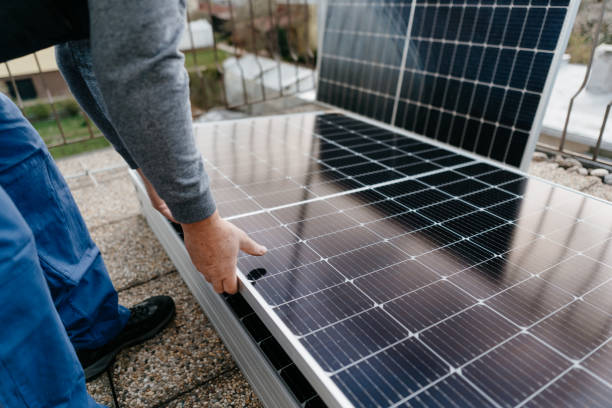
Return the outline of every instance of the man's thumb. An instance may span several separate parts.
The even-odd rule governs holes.
[[[267,251],[266,247],[257,243],[252,239],[245,233],[243,232],[242,238],[240,244],[240,249],[244,252],[250,255],[260,256],[265,254]]]

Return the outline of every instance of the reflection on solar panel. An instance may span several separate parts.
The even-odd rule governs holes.
[[[217,124],[199,128],[196,139],[205,159],[212,189],[222,216],[229,217],[306,200],[403,178],[407,176],[438,170],[443,166],[450,167],[471,162],[470,158],[348,117],[337,115],[326,116],[327,120],[315,115],[301,115]]]
[[[217,134],[202,126],[198,140],[213,174],[213,182],[228,181],[215,186],[215,195],[233,188],[232,200],[218,200],[221,212],[232,209],[234,200],[253,200],[261,208],[254,213],[241,212],[232,221],[270,248],[264,257],[239,256],[238,263],[246,297],[327,404],[369,407],[458,405],[463,406],[557,406],[563,403],[590,406],[607,406],[612,395],[610,364],[612,337],[612,232],[597,221],[612,215],[611,206],[530,177],[470,159],[452,152],[339,114],[305,115],[248,120],[217,127]],[[450,167],[437,165],[441,159],[454,164]],[[299,190],[305,198],[286,191]],[[341,174],[327,179],[326,172]],[[308,169],[311,177],[299,172]]]
[[[319,76],[318,99],[322,101],[515,166],[521,165],[529,139],[537,136],[543,102],[548,93],[546,86],[552,82],[550,72],[555,72],[567,38],[560,33],[571,25],[578,1],[560,0],[510,0],[498,1],[444,0],[422,0],[395,2],[328,0]]]

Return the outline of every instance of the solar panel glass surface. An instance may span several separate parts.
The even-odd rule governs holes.
[[[402,172],[410,158],[435,165],[442,157],[464,156],[339,114],[304,115],[234,122],[215,134],[203,126],[198,137],[209,166],[220,173],[236,190],[256,199],[259,192],[279,198],[252,214],[237,214],[233,221],[270,249],[264,257],[239,256],[238,265],[247,292],[257,294],[262,311],[274,315],[284,337],[276,340],[291,349],[290,337],[311,357],[311,367],[298,364],[306,373],[314,366],[353,406],[428,406],[456,401],[476,406],[555,405],[565,384],[575,387],[570,401],[603,407],[612,395],[609,371],[612,311],[612,237],[608,228],[597,221],[612,213],[609,205],[528,176],[469,158],[451,168],[440,166],[417,174]],[[310,187],[298,173],[283,176],[282,159],[267,156],[259,143],[268,143],[274,151],[285,151],[298,169],[301,161],[314,164],[317,172],[334,171],[343,175],[323,181],[329,185],[324,194],[310,194],[306,200],[285,201],[287,180],[308,191]],[[248,177],[220,164],[235,163],[257,163]],[[390,171],[402,174],[365,184],[362,176]],[[399,169],[383,164],[390,155],[399,165]],[[344,164],[361,167],[357,172],[343,172]],[[215,158],[213,147],[228,154]],[[353,149],[375,143],[376,149]],[[327,152],[339,151],[329,163]],[[236,125],[246,130],[237,135]],[[283,129],[274,134],[268,129]],[[328,144],[336,148],[319,148]]]

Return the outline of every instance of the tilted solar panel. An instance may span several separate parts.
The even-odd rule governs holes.
[[[612,228],[611,205],[545,182],[341,114],[305,114],[250,120],[198,127],[197,140],[214,175],[215,194],[232,198],[218,201],[221,213],[235,210],[237,201],[252,200],[262,208],[233,213],[232,221],[270,249],[264,257],[239,256],[238,263],[243,295],[256,313],[239,314],[246,328],[268,352],[276,368],[283,366],[288,385],[301,377],[299,400],[310,406],[400,407],[417,406],[608,406],[612,393],[612,302]],[[287,189],[287,180],[308,194],[304,200]],[[328,178],[312,176],[332,171],[343,175]],[[288,355],[278,352],[278,341]]]
[[[447,0],[443,1],[421,0],[401,2],[328,0],[319,74],[318,100],[352,111],[517,167],[527,163],[539,131],[543,111],[579,2],[566,0],[503,0],[497,1]]]

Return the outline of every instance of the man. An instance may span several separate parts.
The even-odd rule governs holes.
[[[193,140],[188,93],[188,79],[178,47],[185,20],[185,0],[123,1],[119,0],[26,0],[5,0],[0,8],[0,63],[55,44],[58,64],[77,100],[128,164],[142,175],[154,206],[167,217],[182,224],[187,249],[194,264],[219,293],[237,291],[235,268],[238,250],[260,256],[267,250],[218,215],[201,159]],[[104,371],[119,350],[152,337],[172,320],[175,304],[166,296],[153,297],[129,310],[120,305],[99,252],[89,235],[68,188],[40,138],[9,99],[0,93],[0,297],[3,301],[0,317],[0,407],[99,407],[87,394],[84,381]]]

